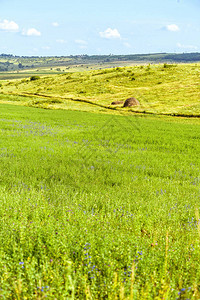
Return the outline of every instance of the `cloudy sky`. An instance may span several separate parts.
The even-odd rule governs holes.
[[[0,53],[29,56],[33,55],[46,56],[52,55],[99,54],[129,54],[144,53],[167,52],[200,52],[200,0],[106,0],[56,0],[0,0]]]

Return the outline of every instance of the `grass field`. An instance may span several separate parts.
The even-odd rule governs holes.
[[[0,93],[1,100],[8,103],[13,101],[14,96],[16,104],[20,104],[37,107],[55,109],[80,110],[93,112],[97,111],[117,113],[131,112],[191,116],[200,116],[200,77],[199,64],[159,64],[157,65],[144,65],[129,67],[122,67],[98,70],[93,70],[81,72],[69,72],[58,75],[41,76],[36,80],[25,79],[11,80],[2,80],[0,84]],[[124,101],[129,97],[135,96],[139,101],[141,106],[125,109],[119,106],[112,106],[111,102],[120,100]]]
[[[123,116],[64,110],[47,110],[36,108],[4,104],[0,104],[0,234],[0,296],[4,299],[177,299],[200,299],[200,265],[200,230],[199,219],[200,179],[199,174],[200,130],[198,119],[193,119],[138,115]],[[16,82],[3,82],[3,92],[10,93],[34,92],[37,87],[42,89],[41,93],[66,97],[67,91],[59,92],[58,83],[70,81],[78,96],[80,87],[73,85],[74,73],[71,79],[66,79],[66,75],[48,78],[42,78],[36,82],[20,82],[15,90]],[[139,91],[140,73],[145,71],[138,68],[135,77],[134,88],[131,80],[124,84],[128,88],[120,93],[121,97],[128,96],[127,89]],[[182,67],[177,66],[180,71],[180,82],[169,79],[158,87],[168,90],[166,86],[183,86]],[[107,88],[95,91],[95,82],[89,94],[95,93],[95,100],[108,106],[109,101],[101,100],[101,92],[107,95]],[[192,88],[194,92],[187,100],[193,102],[199,91],[196,80],[188,82],[188,93]],[[21,103],[25,97],[10,95],[8,100]],[[197,70],[195,66],[190,66],[191,78],[198,78]],[[51,84],[53,91],[43,91],[44,81]],[[102,75],[108,77],[111,85],[114,70]],[[100,72],[93,73],[87,76],[100,78]],[[170,96],[173,102],[176,96],[171,91]],[[1,95],[1,101],[6,101],[6,95]],[[119,86],[117,81],[114,96]]]

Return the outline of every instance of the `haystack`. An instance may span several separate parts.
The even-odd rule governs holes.
[[[124,103],[124,101],[115,101],[110,104],[112,105],[116,105]]]
[[[126,101],[124,103],[123,107],[130,107],[140,105],[139,101],[135,98],[133,97],[126,99]]]

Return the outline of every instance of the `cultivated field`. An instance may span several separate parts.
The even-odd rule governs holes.
[[[0,273],[1,277],[0,294],[3,299],[196,299],[200,298],[199,286],[200,280],[199,253],[200,241],[199,213],[200,181],[199,172],[200,132],[198,119],[176,119],[172,117],[145,116],[133,115],[125,116],[98,114],[63,110],[46,110],[37,108],[0,104],[0,225],[1,229],[0,242]]]

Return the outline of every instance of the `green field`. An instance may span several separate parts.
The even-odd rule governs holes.
[[[121,67],[97,70],[91,70],[79,72],[70,71],[59,75],[53,74],[36,76],[36,80],[30,80],[30,78],[13,80],[1,80],[0,85],[0,101],[6,103],[12,103],[43,108],[73,110],[119,114],[137,112],[137,113],[174,115],[181,116],[200,116],[200,63],[195,64],[171,64],[141,65],[129,67]],[[110,104],[114,101],[124,101],[130,97],[136,97],[141,105],[127,109],[120,106],[114,106]]]
[[[199,169],[200,137],[199,119],[138,114],[116,115],[124,110],[116,109],[113,114],[91,113],[93,105],[85,103],[85,111],[71,111],[76,102],[72,100],[80,94],[80,87],[86,90],[83,99],[93,96],[97,104],[105,105],[100,112],[107,111],[112,95],[106,99],[113,87],[115,99],[119,88],[119,98],[128,97],[128,90],[146,92],[144,99],[150,99],[149,93],[155,92],[159,97],[158,89],[162,89],[167,102],[174,103],[176,96],[175,87],[183,86],[184,80],[188,82],[188,87],[184,86],[187,96],[176,107],[181,107],[181,113],[185,104],[198,102],[199,91],[197,66],[187,66],[188,76],[182,75],[183,66],[178,66],[162,71],[163,66],[153,66],[146,77],[145,88],[140,88],[144,69],[137,68],[134,73],[136,81],[125,80],[120,73],[131,73],[133,69],[114,70],[101,75],[99,70],[92,74],[79,75],[80,85],[73,83],[76,73],[68,80],[65,75],[39,79],[33,82],[19,81],[16,88],[16,81],[3,82],[1,101],[26,105],[28,99],[30,105],[37,99],[18,96],[24,92],[35,93],[40,87],[44,94],[68,97],[71,92],[71,108],[60,110],[46,110],[38,108],[4,104],[0,104],[0,238],[0,296],[4,299],[177,299],[200,299],[200,227],[199,223],[200,193],[199,187],[200,183]],[[95,87],[102,75],[108,79],[108,85]],[[153,78],[154,68],[160,69],[162,84],[158,84],[158,77]],[[169,78],[174,76],[174,72],[178,67],[180,82]],[[148,85],[148,78],[154,79],[158,90]],[[91,88],[85,82],[86,75],[91,82],[98,78]],[[166,105],[160,104],[155,108],[163,113]],[[43,90],[45,83],[54,90]],[[164,93],[169,86],[174,87],[168,94]],[[59,83],[67,83],[63,87],[62,94]],[[111,77],[119,73],[118,79]],[[116,89],[112,86],[116,79]],[[200,113],[196,106],[195,113]],[[120,87],[120,82],[126,89]],[[71,91],[68,85],[71,81]]]

